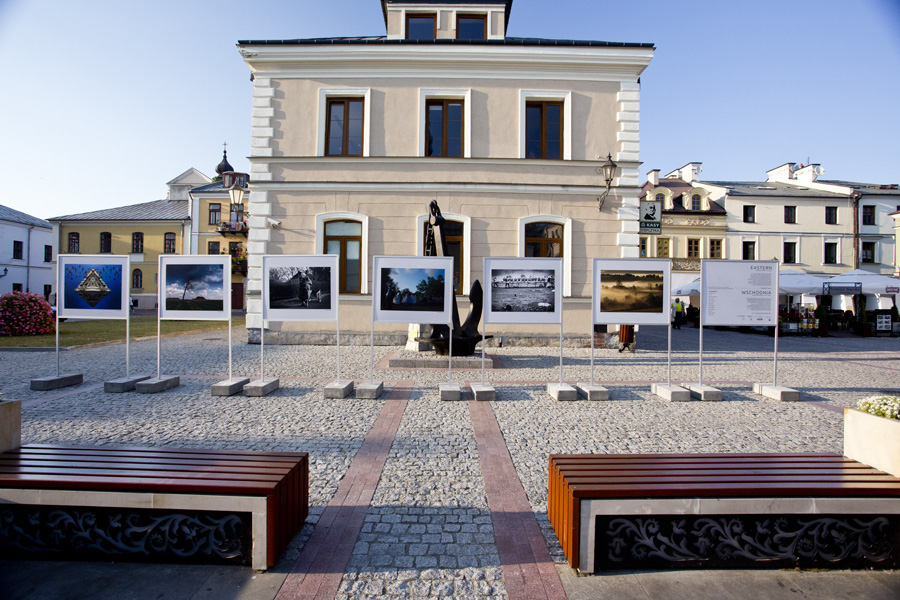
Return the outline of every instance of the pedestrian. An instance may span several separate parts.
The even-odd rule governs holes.
[[[618,350],[621,354],[622,350],[629,349],[633,354],[635,351],[635,344],[634,325],[619,325],[619,345]]]
[[[674,317],[674,328],[680,330],[683,321],[684,305],[677,297],[673,305]]]

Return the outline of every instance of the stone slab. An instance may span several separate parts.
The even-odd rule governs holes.
[[[81,384],[83,381],[83,374],[79,373],[71,373],[67,374],[62,374],[58,376],[52,376],[32,379],[30,383],[30,389],[36,391],[47,391],[64,387]]]
[[[575,386],[579,395],[584,398],[591,401],[605,401],[609,399],[609,393],[608,389],[601,385],[586,383],[579,383]]]
[[[495,388],[489,384],[472,384],[470,386],[476,401],[494,401],[496,398]]]
[[[753,383],[753,392],[778,401],[787,402],[794,402],[799,401],[799,391],[781,386],[761,383]]]
[[[354,381],[350,380],[338,380],[327,383],[324,389],[324,397],[327,399],[340,399],[345,398],[353,392],[354,388]]]
[[[382,381],[362,381],[356,387],[356,397],[359,399],[378,399],[383,391],[384,389],[384,385]]]
[[[273,379],[264,379],[252,381],[243,386],[243,391],[247,396],[256,397],[261,397],[266,395],[279,388],[280,386],[280,381],[277,377]]]
[[[448,358],[444,356],[405,356],[402,355],[390,357],[388,362],[389,368],[400,369],[449,369]],[[482,361],[480,355],[477,357],[453,357],[452,364],[453,369],[482,369]],[[484,363],[484,369],[493,369],[492,360],[486,356]]]
[[[651,393],[671,402],[684,402],[692,400],[690,391],[679,386],[659,383],[655,383],[651,385]]]
[[[547,384],[547,393],[557,401],[573,401],[578,399],[578,392],[574,387],[568,384],[555,382],[551,382]]]
[[[124,377],[111,380],[104,382],[104,393],[122,393],[135,390],[137,383],[150,378],[150,375],[141,375],[143,376],[129,377]]]
[[[458,401],[461,397],[461,389],[458,384],[448,383],[442,383],[439,387],[441,401]]]
[[[682,383],[681,386],[689,390],[692,399],[704,401],[722,401],[722,394],[719,389],[697,383]]]
[[[157,378],[155,377],[146,379],[137,383],[135,389],[139,393],[156,393],[176,387],[180,385],[180,376],[162,376]]]
[[[210,392],[212,396],[231,396],[241,392],[246,384],[250,382],[250,378],[234,378],[221,381],[214,384],[210,387]]]
[[[21,402],[17,400],[15,401],[9,400],[7,401],[0,401],[0,452],[4,452],[21,447]]]

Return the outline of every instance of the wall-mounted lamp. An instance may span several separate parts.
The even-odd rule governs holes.
[[[3,271],[2,275],[0,275],[0,277],[4,277],[7,276],[8,272],[8,268],[4,268]]]
[[[611,158],[611,153],[608,153],[607,160],[599,167],[598,172],[604,177],[606,189],[605,190],[598,200],[598,211],[602,210],[603,205],[611,190],[612,183],[616,175],[618,166]]]

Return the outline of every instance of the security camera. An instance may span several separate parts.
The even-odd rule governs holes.
[[[267,220],[268,224],[274,229],[278,228],[281,224],[281,220],[274,219],[269,217]]]

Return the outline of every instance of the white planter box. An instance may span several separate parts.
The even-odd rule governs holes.
[[[21,446],[21,401],[6,401],[0,400],[0,452],[4,452]]]
[[[851,408],[845,408],[844,419],[844,445],[843,454],[847,457],[898,477],[900,477],[900,420],[881,417],[873,415]]]

